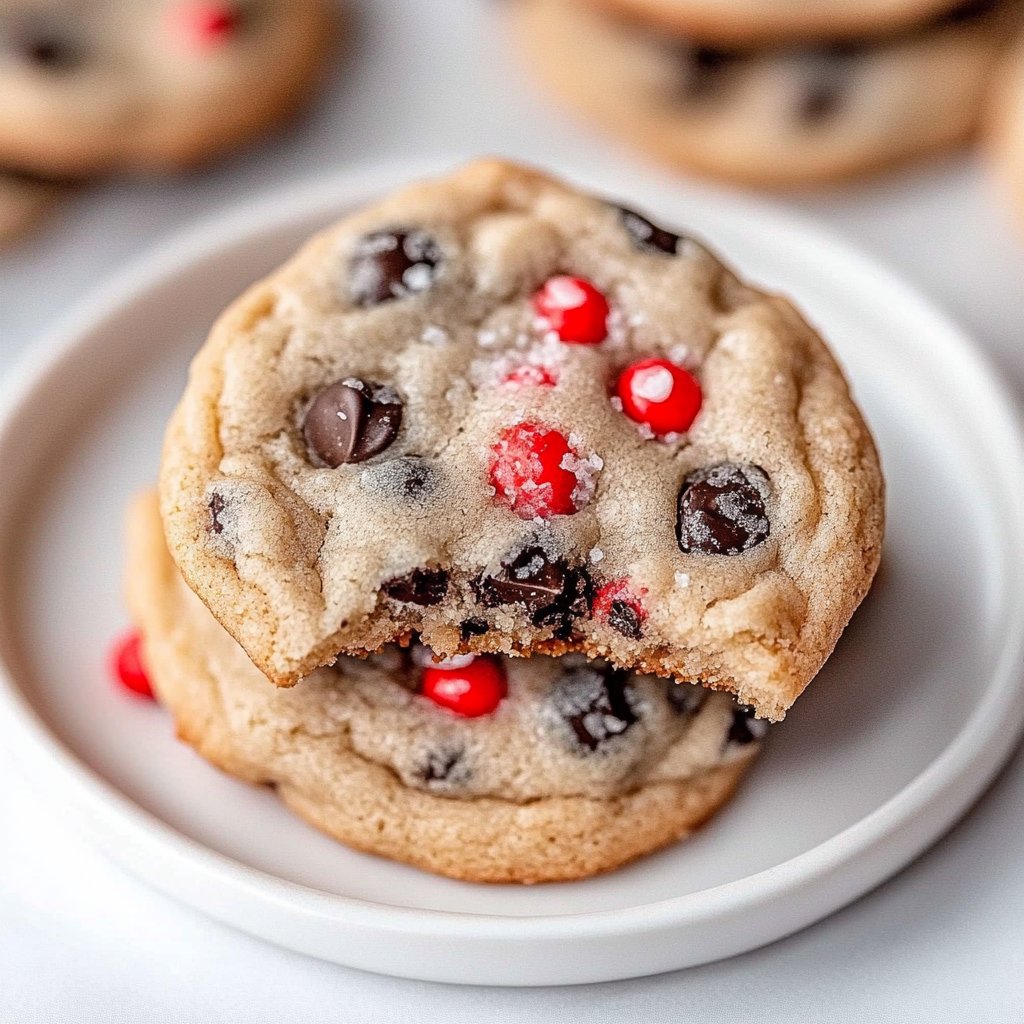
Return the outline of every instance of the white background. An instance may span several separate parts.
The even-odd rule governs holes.
[[[0,1021],[21,1024],[62,1021],[133,1022],[445,1021],[684,1022],[916,1021],[1007,1022],[1024,1018],[1024,758],[1019,754],[973,812],[938,847],[879,890],[832,918],[790,939],[734,960],[658,978],[562,990],[463,989],[372,976],[303,958],[230,931],[168,901],[125,876],[85,845],[35,797],[0,753]],[[522,74],[501,33],[502,4],[485,0],[366,0],[346,59],[311,116],[268,146],[198,176],[167,183],[115,184],[75,195],[44,232],[0,261],[0,373],[54,317],[105,275],[182,223],[281,182],[389,156],[448,153],[453,160],[485,151],[524,157],[556,169],[596,160],[629,167],[620,151],[563,116]],[[842,191],[786,198],[786,204],[817,216],[899,269],[966,324],[993,357],[1019,397],[1024,395],[1024,233],[1016,237],[980,163],[965,156]]]

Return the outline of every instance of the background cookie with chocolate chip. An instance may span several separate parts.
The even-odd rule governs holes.
[[[273,784],[279,796],[301,816],[351,846],[460,879],[495,882],[535,882],[581,878],[607,871],[687,835],[726,802],[759,748],[767,726],[722,694],[650,677],[639,677],[576,657],[520,659],[469,658],[436,666],[425,649],[387,649],[365,661],[343,659],[285,691],[271,686],[183,582],[167,552],[155,498],[147,495],[132,510],[129,527],[128,596],[142,630],[145,660],[157,695],[174,717],[179,735],[214,764],[248,781]]]
[[[695,41],[612,16],[578,0],[519,0],[509,8],[512,26],[530,67],[557,94],[613,133],[677,167],[743,183],[773,187],[827,182],[895,164],[965,141],[974,132],[983,109],[992,67],[1022,20],[1022,5],[1014,0],[960,6],[929,21],[878,39],[831,42],[781,43],[770,48],[746,49]]]
[[[123,4],[93,0],[72,4],[49,0],[1,0],[0,19],[0,164],[53,177],[83,177],[114,171],[160,171],[194,165],[247,142],[283,120],[306,97],[322,72],[334,29],[334,5],[324,0],[143,0]]]
[[[571,650],[735,692],[764,717],[779,719],[824,662],[875,574],[882,532],[882,479],[871,437],[826,346],[786,301],[749,288],[695,240],[654,224],[648,218],[516,165],[485,160],[398,193],[329,229],[227,309],[194,362],[188,387],[167,431],[159,484],[169,547],[187,581],[268,677],[287,686],[335,657],[418,636],[436,652],[557,653]]]

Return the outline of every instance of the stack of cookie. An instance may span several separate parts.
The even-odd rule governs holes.
[[[403,191],[325,231],[225,311],[193,364],[187,389],[168,427],[157,496],[143,497],[131,511],[128,587],[149,678],[184,738],[212,762],[246,780],[273,784],[289,807],[347,844],[460,879],[527,882],[579,878],[615,867],[687,834],[726,801],[758,748],[768,721],[779,721],[826,659],[876,573],[883,523],[882,478],[872,441],[832,355],[788,302],[745,285],[698,241],[530,170],[490,160]],[[145,686],[131,645],[119,664],[126,679]]]
[[[321,72],[334,33],[335,7],[331,0],[83,0],[72,5],[56,0],[0,0],[0,227],[0,244],[15,237],[46,211],[69,184],[107,174],[165,172],[193,166],[249,142],[283,120],[310,93]]]
[[[802,0],[781,4],[774,0],[516,0],[510,11],[517,34],[534,70],[560,95],[613,132],[681,168],[755,186],[780,187],[833,181],[891,165],[962,142],[974,132],[984,111],[993,68],[1024,17],[1021,0]]]

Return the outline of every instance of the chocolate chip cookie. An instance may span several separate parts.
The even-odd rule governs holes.
[[[679,168],[758,187],[783,187],[827,182],[890,166],[965,141],[977,127],[994,63],[1021,22],[1024,9],[1017,0],[965,4],[928,23],[882,39],[781,45],[751,50],[693,42],[611,16],[575,0],[517,0],[509,9],[511,25],[532,70],[561,97],[615,134]]]
[[[874,576],[883,532],[882,476],[871,438],[828,349],[788,302],[745,285],[698,241],[632,210],[509,163],[485,161],[400,192],[330,228],[227,309],[193,364],[186,392],[168,427],[159,487],[169,547],[189,584],[264,672],[278,684],[290,685],[340,654],[364,653],[417,635],[438,654],[580,652],[631,670],[668,675],[732,692],[766,719],[779,719],[826,659]]]
[[[343,659],[285,690],[269,683],[182,581],[165,547],[155,497],[146,496],[131,510],[127,580],[130,603],[143,634],[143,654],[155,692],[174,716],[179,735],[215,764],[248,781],[273,784],[281,798],[300,815],[349,845],[457,878],[476,881],[533,882],[581,878],[608,870],[685,836],[725,803],[759,747],[768,726],[725,695],[652,677],[640,677],[582,657],[517,659],[471,656],[437,665],[423,648],[387,648],[365,660]]]
[[[23,170],[59,177],[76,177],[112,171],[161,170],[190,166],[244,143],[281,121],[307,95],[322,69],[332,34],[332,5],[325,0],[138,0],[128,3],[85,0],[72,4],[51,0],[0,0],[0,162]]]

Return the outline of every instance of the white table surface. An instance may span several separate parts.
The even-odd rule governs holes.
[[[739,958],[672,975],[575,989],[509,990],[449,987],[377,977],[304,958],[231,931],[144,888],[87,846],[26,787],[0,751],[0,1022],[182,1022],[433,1021],[687,1022],[914,1021],[1007,1022],[1024,1018],[1024,756],[1019,754],[972,813],[938,846],[889,883],[845,911],[787,940]],[[76,195],[43,233],[0,261],[0,374],[56,315],[104,276],[181,224],[294,177],[332,173],[356,162],[415,154],[495,152],[524,157],[555,169],[594,160],[630,167],[618,149],[564,117],[524,78],[499,33],[500,4],[483,0],[366,0],[360,12],[359,38],[316,110],[283,138],[211,171],[178,181],[107,185]],[[788,197],[786,204],[822,219],[899,270],[966,324],[995,359],[1018,397],[1024,396],[1024,237],[1016,239],[979,163],[966,156],[828,195]]]

